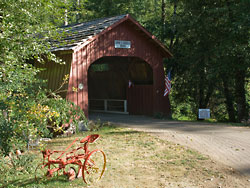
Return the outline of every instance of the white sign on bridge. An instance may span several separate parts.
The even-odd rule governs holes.
[[[127,49],[131,48],[131,41],[116,40],[115,41],[115,48],[123,48]]]
[[[199,119],[209,119],[210,117],[210,109],[199,109]]]

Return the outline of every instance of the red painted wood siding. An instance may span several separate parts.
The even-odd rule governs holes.
[[[122,23],[111,29],[88,44],[77,50],[73,53],[72,62],[68,92],[68,98],[83,109],[87,117],[88,115],[88,96],[87,75],[89,66],[93,63],[98,59],[105,56],[133,56],[141,58],[145,61],[152,67],[153,71],[154,84],[153,85],[153,112],[161,112],[165,114],[170,114],[170,105],[168,97],[163,97],[164,87],[164,74],[163,63],[162,63],[164,56],[162,52],[156,44],[151,42],[148,37],[146,37],[144,33],[134,27],[131,24],[129,20]],[[131,41],[131,49],[114,49],[114,40],[124,40]],[[79,83],[83,83],[84,87],[83,90],[76,92],[78,93],[72,91],[72,87],[78,87]]]

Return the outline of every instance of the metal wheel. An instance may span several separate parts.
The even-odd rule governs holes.
[[[76,166],[77,167],[79,166],[73,165],[68,165],[65,167],[65,171],[69,181],[71,181],[77,178]]]
[[[91,152],[86,159],[83,165],[83,179],[86,184],[90,184],[95,182],[101,179],[104,173],[106,166],[106,157],[103,151],[97,149]]]

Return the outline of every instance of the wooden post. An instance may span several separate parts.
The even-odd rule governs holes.
[[[124,100],[124,112],[127,112],[127,100]]]
[[[108,100],[104,99],[104,110],[106,113],[108,108],[107,107],[107,101]]]

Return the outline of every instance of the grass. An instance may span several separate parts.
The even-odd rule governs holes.
[[[196,187],[204,184],[209,185],[205,180],[212,178],[220,182],[225,181],[223,173],[216,168],[213,161],[206,157],[195,151],[176,144],[161,140],[155,137],[142,132],[138,132],[132,129],[111,127],[104,127],[100,130],[95,132],[86,132],[64,138],[57,138],[48,143],[47,148],[54,150],[63,150],[77,137],[82,138],[92,133],[101,135],[101,138],[96,142],[91,144],[90,149],[101,149],[106,153],[107,159],[107,167],[104,176],[101,181],[89,187],[105,188],[107,187],[114,188],[123,188],[172,187]],[[20,173],[8,177],[7,181],[3,187],[9,188],[12,187],[62,187],[66,188],[73,187],[88,187],[81,178],[73,181],[69,181],[63,176],[43,181],[38,185],[34,179],[34,172],[24,174]],[[41,154],[38,150],[32,150],[29,155],[35,154],[38,158],[31,164],[35,168],[43,156]]]
[[[192,119],[184,117],[180,117],[182,118],[168,119],[168,121],[176,121],[185,122],[202,123],[209,123],[210,125],[214,125],[214,124],[219,125],[226,126],[224,125],[228,126],[243,127],[250,127],[250,125],[249,121],[247,122],[235,123],[227,121],[218,121],[214,119],[210,119],[200,120]]]

